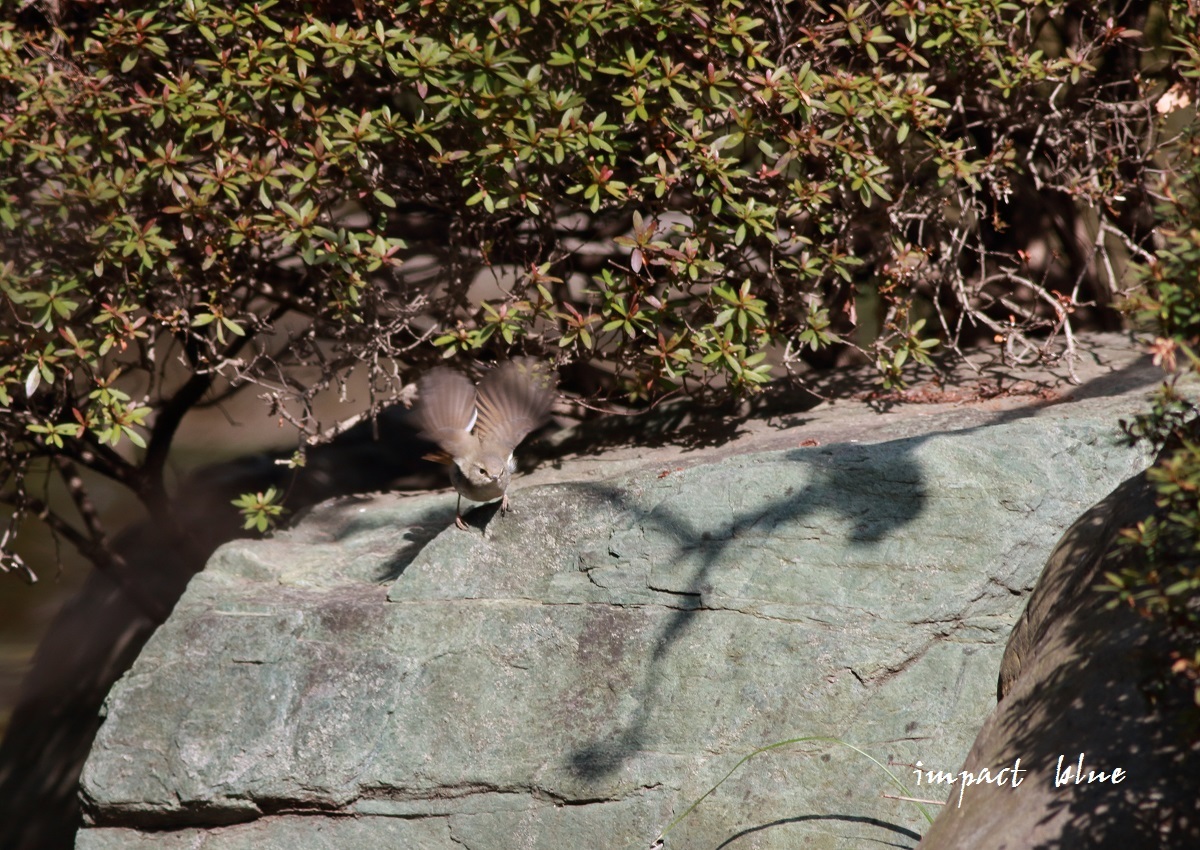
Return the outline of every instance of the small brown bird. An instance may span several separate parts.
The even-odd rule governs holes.
[[[501,515],[508,510],[507,488],[515,467],[513,451],[529,433],[541,425],[549,412],[554,396],[554,379],[549,367],[531,359],[521,359],[504,363],[487,373],[476,388],[468,378],[445,367],[435,367],[419,381],[416,417],[423,436],[437,444],[441,451],[431,458],[450,465],[450,479],[459,494],[455,523],[461,529],[468,529],[461,512],[462,496],[480,503],[501,499]]]

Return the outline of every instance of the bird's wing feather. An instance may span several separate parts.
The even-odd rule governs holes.
[[[475,387],[468,378],[445,367],[436,367],[422,377],[418,384],[419,397],[415,413],[418,424],[424,436],[436,444],[448,455],[462,457],[475,443],[475,438],[469,433],[477,418]]]
[[[508,456],[528,434],[541,425],[549,412],[554,396],[554,382],[552,373],[546,366],[532,359],[519,359],[502,364],[487,374],[479,385],[477,402],[479,413],[477,433],[481,442],[493,448],[502,456]]]

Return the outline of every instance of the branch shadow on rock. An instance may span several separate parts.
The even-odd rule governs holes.
[[[635,688],[637,706],[630,720],[622,727],[567,754],[566,769],[580,780],[596,781],[613,775],[646,746],[646,731],[661,681],[660,666],[695,622],[709,591],[711,572],[730,557],[730,545],[746,545],[749,539],[770,537],[781,524],[801,523],[821,512],[834,511],[850,521],[849,541],[853,545],[874,545],[898,528],[912,522],[924,511],[927,501],[925,478],[912,453],[924,438],[911,438],[877,446],[844,445],[783,453],[787,461],[808,465],[812,471],[807,485],[787,488],[766,505],[736,513],[726,528],[701,529],[687,516],[664,501],[639,515],[635,521],[674,541],[676,555],[702,556],[684,589],[671,591],[675,609],[659,630],[641,682]],[[635,511],[622,492],[610,487],[588,484],[588,494],[613,503],[619,511]],[[847,469],[862,470],[856,481],[875,483],[863,487],[847,486]],[[881,822],[877,825],[908,836],[913,834],[901,826]],[[825,817],[815,815],[794,819],[798,822]]]
[[[741,839],[754,834],[792,824],[829,821],[859,824],[876,827],[882,831],[894,833],[915,842],[920,841],[920,835],[908,829],[876,818],[856,815],[824,814],[820,815],[804,815],[785,818],[743,829],[730,836],[714,848],[714,850],[725,850]],[[915,845],[911,843],[897,843],[880,839],[861,839],[868,842],[873,846],[903,848],[907,850]]]

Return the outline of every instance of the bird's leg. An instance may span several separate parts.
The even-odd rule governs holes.
[[[455,525],[460,529],[466,531],[470,529],[462,516],[461,511],[461,494],[459,494],[456,509]]]
[[[502,517],[509,511],[509,504],[508,499],[506,491],[502,496],[500,508],[500,513]]]

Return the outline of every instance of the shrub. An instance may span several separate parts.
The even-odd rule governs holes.
[[[190,409],[251,387],[302,434],[321,432],[311,402],[356,368],[368,371],[372,411],[397,394],[403,378],[441,357],[495,357],[511,350],[594,367],[614,392],[641,403],[675,390],[697,396],[746,391],[858,352],[896,384],[906,365],[981,339],[1015,362],[1072,354],[1072,322],[1104,321],[1126,254],[1139,254],[1154,225],[1146,187],[1156,145],[1154,103],[1181,75],[1179,58],[1163,48],[1186,3],[961,0],[777,3],[716,0],[434,0],[227,4],[146,0],[143,8],[76,2],[33,4],[0,1],[0,290],[5,318],[0,334],[0,463],[3,497],[16,509],[3,556],[13,566],[11,533],[26,515],[38,515],[95,559],[103,559],[107,541],[83,490],[69,486],[80,521],[31,492],[31,473],[45,470],[71,484],[85,467],[129,487],[158,519],[169,522],[164,467],[178,425]]]

